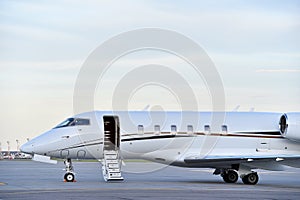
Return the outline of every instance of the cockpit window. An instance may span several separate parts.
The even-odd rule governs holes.
[[[87,119],[76,118],[75,120],[75,124],[76,126],[85,125],[90,125],[90,121],[91,120]]]
[[[73,126],[89,125],[90,125],[90,121],[89,119],[75,118],[68,118],[68,119],[59,124],[55,127],[53,128],[59,128]]]
[[[74,118],[68,118],[68,119],[59,124],[55,127],[53,128],[60,128],[70,126],[74,126]]]

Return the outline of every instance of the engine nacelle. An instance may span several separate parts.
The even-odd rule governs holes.
[[[300,142],[300,113],[287,113],[283,115],[282,115],[280,119],[279,126],[281,135],[286,138],[292,140]]]

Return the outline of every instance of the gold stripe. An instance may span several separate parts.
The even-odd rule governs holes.
[[[285,138],[280,135],[262,135],[244,134],[239,134],[221,133],[214,133],[206,134],[203,132],[195,132],[192,134],[188,134],[185,132],[177,132],[176,136],[177,135],[192,136],[199,135],[216,136],[233,137],[245,137],[262,138]],[[141,134],[125,134],[121,136],[129,136],[140,135],[141,137]],[[166,135],[171,134],[171,132],[161,132],[161,135]],[[143,134],[143,135],[147,134],[147,135],[151,134],[155,135],[155,133],[151,132],[148,132]]]

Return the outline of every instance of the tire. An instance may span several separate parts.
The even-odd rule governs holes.
[[[242,180],[244,184],[253,185],[257,184],[259,180],[259,177],[257,173],[251,173],[247,175],[242,178]]]
[[[72,173],[66,173],[64,176],[64,180],[68,182],[74,182],[75,178],[75,175]]]
[[[238,176],[237,172],[233,171],[235,170],[229,170],[227,173],[223,174],[223,180],[227,183],[236,183],[238,179],[239,176]]]

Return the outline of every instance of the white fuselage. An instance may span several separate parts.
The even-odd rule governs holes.
[[[120,151],[123,159],[144,159],[162,163],[186,167],[215,167],[214,162],[209,162],[195,165],[184,162],[185,158],[198,157],[196,158],[217,157],[253,156],[294,155],[300,155],[299,143],[282,137],[280,133],[279,121],[282,113],[231,112],[222,113],[202,112],[139,112],[135,111],[125,112],[99,111],[94,111],[81,114],[74,116],[74,118],[89,119],[89,125],[76,125],[54,128],[43,134],[33,139],[21,147],[23,152],[44,155],[59,158],[90,159],[103,159],[104,137],[103,116],[117,116],[119,120],[120,134]]]

